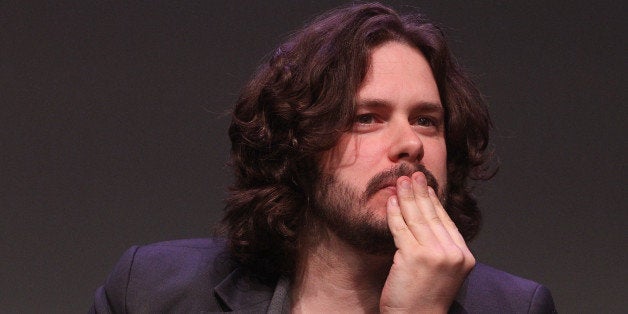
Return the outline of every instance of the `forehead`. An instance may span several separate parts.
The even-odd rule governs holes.
[[[386,42],[372,50],[369,66],[365,78],[357,92],[356,98],[357,104],[371,103],[406,104],[410,102],[416,102],[436,104],[441,105],[439,92],[430,65],[424,56],[418,49],[401,42]]]

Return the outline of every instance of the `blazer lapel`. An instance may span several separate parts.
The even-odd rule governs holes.
[[[232,272],[220,283],[214,289],[214,293],[225,307],[223,310],[244,313],[263,313],[267,311],[274,311],[278,308],[281,309],[287,293],[286,284],[285,280],[280,280],[277,287],[263,284],[251,279],[245,275],[241,268],[237,268]],[[273,306],[269,308],[272,299]]]

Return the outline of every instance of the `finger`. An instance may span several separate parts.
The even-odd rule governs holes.
[[[422,172],[415,172],[412,177],[413,179],[413,189],[415,197],[419,210],[419,212],[424,218],[432,232],[438,239],[442,243],[446,245],[453,244],[453,240],[446,227],[438,214],[433,201],[430,197],[426,178]]]
[[[388,199],[387,206],[387,222],[395,243],[395,246],[399,249],[412,246],[416,244],[414,237],[407,226],[401,213],[401,210],[399,206],[397,196],[393,195]]]
[[[451,238],[455,244],[462,252],[464,256],[465,263],[471,268],[475,265],[475,259],[473,255],[468,247],[464,238],[461,234],[457,228],[455,224],[445,210],[433,189],[430,187],[428,187],[428,193],[433,203],[437,213],[445,226]]]
[[[418,171],[412,174],[412,179],[413,183],[412,186],[414,195],[418,205],[420,206],[420,214],[422,214],[428,222],[433,222],[440,223],[440,218],[439,218],[433,203],[430,197],[426,178],[424,173]]]
[[[432,207],[431,201],[428,197],[426,190],[423,196],[417,195],[414,190],[415,183],[411,182],[410,178],[404,176],[399,178],[397,181],[397,192],[401,214],[411,233],[418,243],[426,245],[438,241],[431,229],[428,221],[422,211],[421,207]]]
[[[451,238],[456,244],[460,248],[466,247],[466,243],[464,239],[457,228],[457,227],[445,210],[433,189],[428,186],[428,194],[433,204],[435,211]]]

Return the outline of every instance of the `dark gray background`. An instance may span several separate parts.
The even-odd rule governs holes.
[[[180,238],[208,236],[221,213],[225,188],[230,183],[226,114],[241,87],[262,59],[292,31],[320,12],[336,6],[339,1],[275,2],[156,1],[126,2],[92,1],[33,3],[0,1],[1,215],[0,312],[84,312],[91,303],[93,291],[104,279],[124,250],[131,245]],[[472,73],[486,95],[496,127],[493,137],[502,168],[495,180],[477,189],[486,219],[483,232],[473,244],[476,256],[482,261],[550,286],[560,312],[623,312],[626,308],[627,258],[625,176],[626,25],[624,4],[581,1],[541,1],[537,3],[442,1],[393,2],[399,9],[405,4],[419,7],[433,19],[444,25],[457,56]]]

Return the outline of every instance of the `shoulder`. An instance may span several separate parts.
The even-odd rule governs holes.
[[[225,254],[225,244],[223,239],[183,239],[156,243],[140,246],[135,246],[126,251],[121,260],[129,259],[133,260],[134,267],[138,267],[142,266],[154,269],[157,267],[161,270],[165,271],[169,270],[178,271],[194,272],[207,267],[216,259]]]
[[[115,312],[151,312],[158,309],[174,309],[175,304],[177,310],[193,310],[213,308],[220,308],[211,297],[213,287],[220,283],[231,271],[229,258],[225,251],[224,239],[187,239],[156,243],[142,246],[134,246],[126,251],[116,265],[103,286],[97,290],[94,306],[94,312],[100,312],[98,307],[105,309],[109,307]]]
[[[533,281],[516,276],[489,266],[484,264],[478,263],[469,275],[462,288],[458,297],[458,301],[464,309],[471,313],[480,311],[485,312],[533,313],[554,313],[556,312],[550,291],[544,286]]]
[[[142,279],[144,283],[150,280],[154,281],[167,279],[172,283],[182,283],[189,284],[200,279],[207,283],[222,279],[220,274],[229,274],[229,258],[225,251],[225,242],[221,239],[185,239],[156,243],[148,245],[133,247],[126,252],[124,258],[131,259],[129,279]]]

